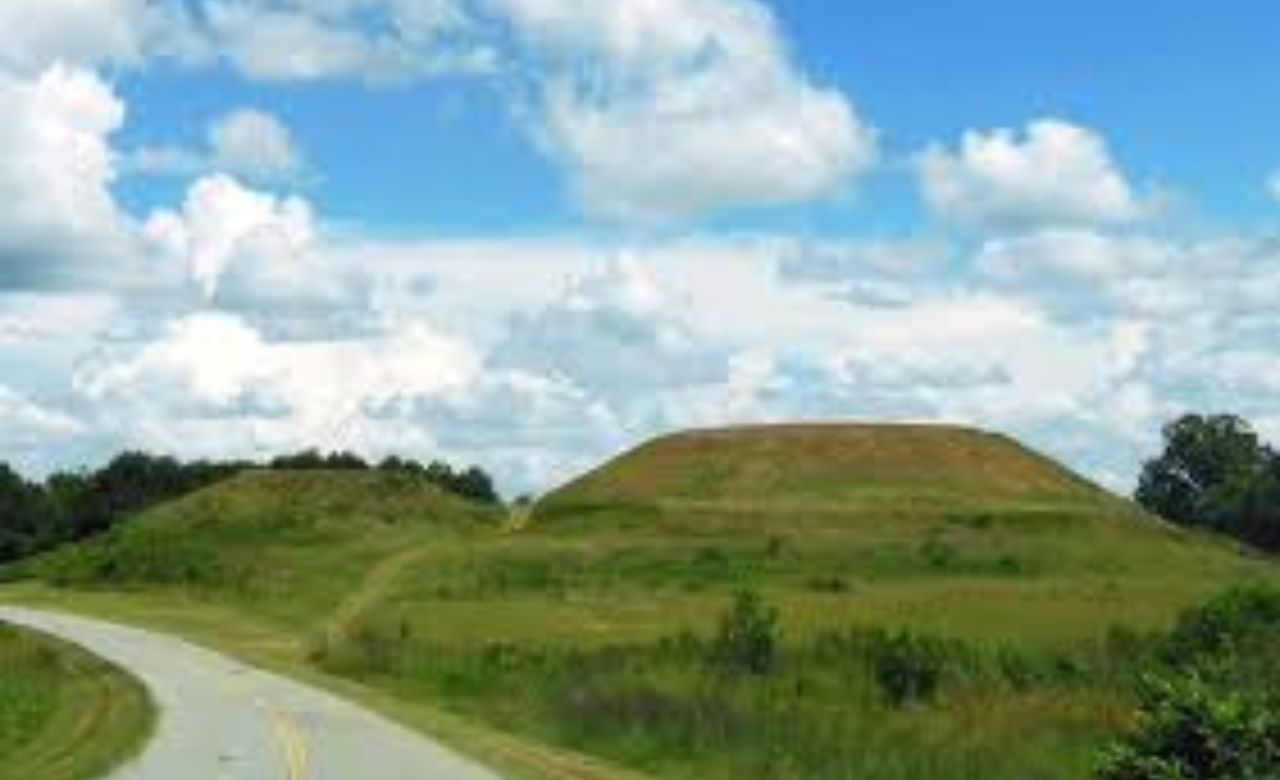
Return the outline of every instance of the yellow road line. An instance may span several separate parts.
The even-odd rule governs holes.
[[[309,754],[302,731],[292,716],[287,712],[269,707],[263,700],[257,700],[258,707],[269,714],[276,739],[281,748],[285,761],[287,772],[287,780],[306,780],[309,768]]]

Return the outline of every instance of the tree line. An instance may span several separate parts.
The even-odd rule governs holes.
[[[1265,551],[1280,552],[1280,452],[1263,440],[1246,420],[1231,414],[1202,415],[1189,413],[1164,427],[1164,451],[1144,465],[1135,497],[1143,507],[1175,524],[1223,533]]]
[[[186,461],[139,452],[125,452],[95,471],[56,472],[42,481],[30,481],[8,464],[0,461],[0,563],[16,560],[105,532],[126,518],[149,507],[208,486],[248,469],[263,468],[284,471],[332,470],[373,471],[417,479],[464,498],[485,503],[500,502],[492,478],[477,466],[459,469],[439,460],[424,464],[411,459],[392,456],[374,465],[348,452],[325,453],[309,450],[274,458],[264,465],[248,461]]]

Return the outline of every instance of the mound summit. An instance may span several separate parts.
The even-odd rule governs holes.
[[[750,426],[689,431],[660,437],[631,450],[546,496],[544,505],[561,507],[620,503],[707,502],[748,502],[755,504],[818,502],[833,504],[878,496],[942,497],[949,496],[991,499],[1105,502],[1115,497],[1063,466],[1004,435],[956,426],[911,424],[806,424]]]

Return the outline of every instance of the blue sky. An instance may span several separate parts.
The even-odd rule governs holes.
[[[1273,201],[1256,173],[1273,166],[1272,140],[1280,134],[1280,90],[1271,77],[1280,63],[1270,32],[1280,13],[1259,3],[1256,14],[1224,14],[1192,2],[1073,3],[1051,6],[1009,2],[967,3],[838,3],[798,0],[773,7],[797,60],[814,79],[843,89],[881,132],[888,152],[908,156],[923,145],[978,127],[1018,127],[1030,117],[1059,116],[1103,131],[1132,178],[1177,188],[1203,212],[1198,218],[1264,226],[1272,217]],[[251,82],[227,67],[196,71],[171,66],[119,75],[119,86],[138,116],[119,136],[126,144],[200,140],[208,123],[232,106],[262,105],[287,122],[304,149],[324,163],[306,191],[338,216],[359,220],[367,229],[398,233],[537,232],[579,225],[554,169],[510,123],[501,83],[462,76],[372,89],[357,81],[269,84]],[[880,176],[847,202],[722,217],[721,224],[747,227],[779,224],[831,233],[872,228],[911,231],[919,224],[911,189],[895,176]],[[173,194],[150,182],[126,184],[125,195],[148,205]],[[863,208],[874,196],[877,208]]]
[[[515,489],[539,489],[639,439],[678,427],[792,419],[937,419],[1007,430],[1117,488],[1127,488],[1166,420],[1187,409],[1236,410],[1279,438],[1280,246],[1273,238],[1280,166],[1275,10],[1259,2],[1229,15],[1197,3],[834,3],[823,0],[148,0],[10,0],[0,10],[0,160],[0,212],[0,455],[37,472],[89,462],[125,446],[193,455],[260,455],[309,445],[480,461]]]

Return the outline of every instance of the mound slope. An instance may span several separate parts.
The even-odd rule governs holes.
[[[886,498],[963,496],[968,498],[1099,502],[1111,499],[1104,491],[1066,468],[1004,436],[966,428],[924,425],[814,425],[757,426],[693,431],[666,436],[641,445],[547,496],[543,504],[554,507],[676,502],[747,502],[757,505],[804,502],[840,503],[881,496]]]
[[[364,581],[372,567],[389,556],[502,519],[500,511],[450,495],[427,483],[409,477],[376,473],[307,471],[303,472],[251,471],[148,511],[101,537],[59,551],[33,564],[36,574],[54,583],[73,586],[189,589],[209,595],[222,594],[307,615],[322,615],[337,605]]]

